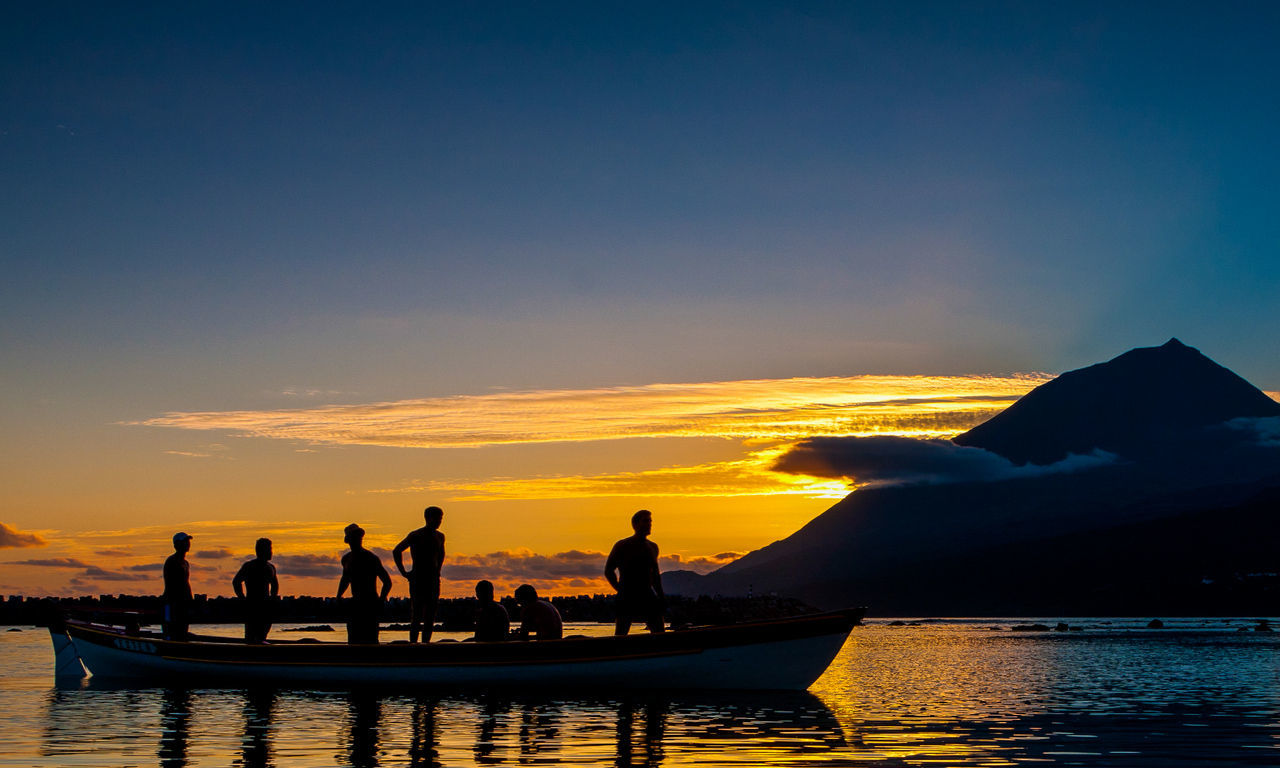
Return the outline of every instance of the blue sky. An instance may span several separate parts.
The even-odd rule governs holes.
[[[262,409],[525,390],[878,374],[979,375],[1074,369],[1175,335],[1268,390],[1280,389],[1280,361],[1271,338],[1280,301],[1276,198],[1280,10],[1270,4],[916,3],[772,4],[481,3],[333,8],[326,5],[29,3],[7,8],[0,40],[0,256],[0,344],[7,456],[62,455],[80,463],[136,434],[117,426],[174,411]],[[40,506],[26,499],[8,518],[30,529]]]

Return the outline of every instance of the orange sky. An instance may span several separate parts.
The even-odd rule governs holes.
[[[159,569],[173,532],[182,529],[195,537],[190,558],[194,588],[211,595],[230,594],[230,579],[259,536],[272,537],[284,594],[328,595],[336,589],[343,526],[355,520],[368,530],[367,542],[392,569],[389,551],[408,530],[421,524],[421,509],[431,503],[445,508],[445,595],[469,594],[475,580],[486,577],[507,592],[525,581],[550,594],[608,591],[599,572],[611,542],[629,533],[628,518],[638,507],[652,509],[665,569],[711,570],[736,556],[787,536],[850,490],[845,482],[774,472],[771,463],[797,439],[816,435],[950,436],[998,411],[1048,376],[911,377],[868,376],[666,384],[604,389],[524,391],[301,409],[160,414],[83,430],[78,444],[61,451],[30,451],[0,468],[8,502],[0,533],[0,591],[11,594],[159,593]],[[393,594],[407,594],[404,581],[396,577]]]
[[[335,590],[342,527],[355,520],[368,530],[367,544],[385,555],[408,530],[421,524],[421,510],[430,503],[444,507],[447,546],[445,594],[468,594],[475,579],[488,577],[504,590],[526,581],[550,593],[606,591],[600,569],[611,542],[629,533],[628,520],[635,508],[652,508],[665,568],[709,569],[789,534],[849,491],[844,482],[773,472],[770,465],[794,441],[811,435],[951,435],[991,415],[1045,378],[1039,374],[1019,376],[912,377],[868,376],[708,382],[586,389],[519,391],[293,409],[163,413],[86,430],[76,451],[27,457],[5,469],[11,512],[0,556],[0,584],[8,594],[153,593],[159,591],[158,566],[170,550],[169,537],[179,528],[195,536],[190,562],[197,591],[229,595],[229,579],[259,536],[272,537],[285,594],[326,594]],[[399,579],[392,594],[406,593]]]

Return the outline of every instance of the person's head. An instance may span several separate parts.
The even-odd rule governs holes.
[[[652,516],[649,510],[642,509],[636,512],[631,519],[631,524],[636,534],[643,536],[650,535],[652,528]]]
[[[514,595],[518,603],[522,605],[527,605],[536,602],[538,598],[536,590],[534,587],[528,584],[523,584],[515,590]]]
[[[430,529],[437,529],[441,524],[443,517],[443,512],[441,508],[437,506],[428,506],[424,511],[424,519]]]
[[[255,551],[258,558],[265,560],[270,560],[273,555],[271,539],[263,537],[258,539],[255,543]]]
[[[480,580],[475,587],[475,593],[478,599],[482,602],[490,602],[494,600],[494,587],[492,583],[487,580]]]
[[[179,553],[186,553],[190,548],[190,543],[193,537],[184,532],[178,532],[173,535],[172,540],[175,551]]]
[[[362,546],[362,542],[366,531],[355,523],[350,523],[344,530],[344,542],[354,547]]]

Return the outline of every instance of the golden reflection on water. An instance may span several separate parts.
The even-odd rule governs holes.
[[[426,697],[365,691],[338,693],[266,690],[115,689],[92,681],[78,690],[55,690],[49,695],[42,754],[63,764],[112,764],[146,752],[146,733],[151,733],[154,763],[165,768],[222,765],[250,767],[335,765],[368,768],[376,766],[519,765],[546,763],[629,766],[676,766],[702,764],[709,758],[721,765],[790,764],[846,745],[840,725],[822,701],[808,694],[747,695],[723,698],[533,698],[503,694]]]
[[[831,667],[808,694],[757,693],[721,695],[421,692],[116,687],[93,680],[49,691],[50,677],[24,672],[52,659],[46,641],[0,643],[0,723],[0,765],[190,768],[233,765],[241,768],[347,766],[518,766],[544,764],[636,766],[904,766],[921,765],[1000,766],[1033,763],[1100,766],[1280,766],[1280,635],[1253,632],[1247,620],[1166,621],[1167,630],[1149,631],[1145,620],[1086,620],[1082,632],[1018,634],[998,620],[953,621],[895,627],[879,621],[857,628]]]

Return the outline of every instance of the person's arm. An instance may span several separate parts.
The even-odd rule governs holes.
[[[391,578],[379,559],[375,559],[378,565],[377,575],[382,584],[380,595],[380,600],[385,601],[388,596],[392,586]]]
[[[242,566],[232,580],[233,590],[237,598],[243,598],[245,597],[243,589],[244,577],[244,566]]]
[[[272,565],[269,569],[269,585],[270,589],[269,593],[271,598],[275,598],[278,597],[278,593],[279,587],[277,573],[275,568]]]
[[[616,591],[620,591],[620,583],[616,572],[618,567],[617,561],[619,545],[615,544],[607,558],[604,570],[604,575],[612,587]]]
[[[410,546],[410,537],[407,536],[392,550],[393,560],[398,570],[404,578],[408,579],[410,576],[403,563],[403,551]]]
[[[444,549],[445,538],[443,533],[436,532],[439,537],[436,567],[436,570],[437,575],[441,571],[444,559],[445,558]]]
[[[350,583],[350,578],[346,566],[346,559],[344,556],[343,561],[343,571],[340,580],[337,595],[340,600]]]

